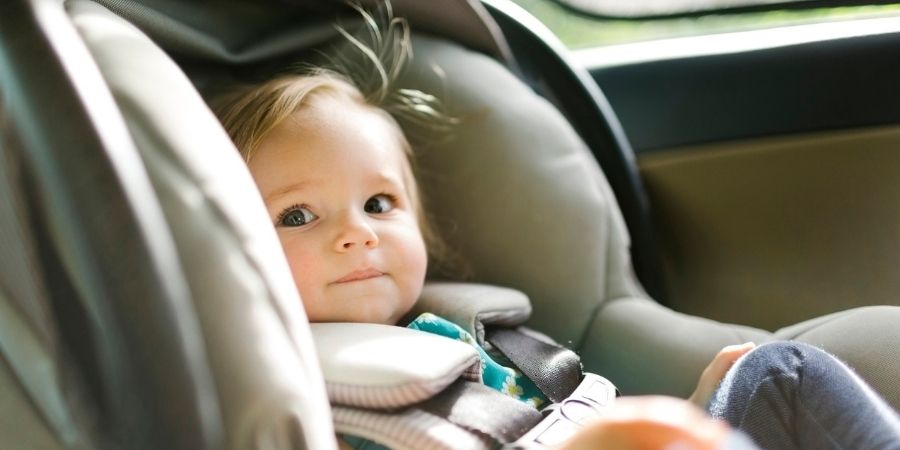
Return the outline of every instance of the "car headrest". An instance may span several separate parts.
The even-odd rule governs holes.
[[[414,57],[401,85],[419,89],[440,97],[451,114],[463,119],[450,136],[415,149],[426,207],[446,241],[471,267],[475,282],[514,287],[530,297],[534,311],[528,324],[563,342],[577,343],[599,306],[607,299],[644,294],[632,275],[626,227],[609,185],[588,148],[556,108],[533,91],[496,60],[485,55],[428,35],[413,36]]]
[[[94,0],[138,27],[168,52],[195,60],[214,61],[227,61],[234,64],[255,62],[322,43],[334,35],[332,23],[322,18],[345,12],[353,13],[346,0],[308,0],[272,1],[232,0],[216,3],[214,7],[204,2],[186,2],[166,0]],[[431,0],[426,3],[415,0],[391,0],[391,8],[404,17],[417,29],[457,41],[470,48],[485,52],[501,59],[512,59],[511,52],[498,26],[478,0]],[[373,9],[384,5],[384,0],[358,0],[359,4]],[[359,17],[347,18],[347,25]]]

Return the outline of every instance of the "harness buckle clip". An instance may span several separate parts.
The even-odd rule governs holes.
[[[505,448],[512,449],[533,450],[553,448],[558,446],[577,432],[585,425],[603,416],[619,394],[618,390],[610,381],[603,377],[592,373],[584,373],[583,379],[573,392],[565,399],[543,409],[544,419],[520,438]]]

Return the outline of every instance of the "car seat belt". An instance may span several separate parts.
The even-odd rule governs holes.
[[[500,352],[528,378],[532,381],[543,394],[553,403],[558,403],[566,399],[579,385],[583,377],[582,365],[577,354],[571,350],[560,345],[535,338],[524,332],[508,328],[495,328],[486,331],[485,340]]]
[[[572,351],[548,339],[540,339],[521,329],[495,328],[486,332],[485,340],[517,367],[553,403],[540,411],[544,419],[510,445],[511,448],[532,450],[556,448],[576,433],[580,428],[603,415],[606,408],[610,407],[619,393],[617,388],[608,380],[596,374],[584,373],[579,356]]]
[[[443,418],[467,430],[479,432],[505,445],[515,442],[521,444],[520,438],[539,427],[545,415],[520,401],[504,395],[498,395],[495,390],[482,384],[460,379],[440,394],[423,403],[422,409]],[[486,329],[485,340],[504,356],[523,374],[554,404],[565,403],[581,384],[584,377],[580,358],[572,350],[552,342],[536,338],[518,329],[503,327]],[[551,413],[555,407],[551,406],[547,411]]]
[[[514,398],[500,394],[495,390],[481,383],[459,379],[439,394],[419,405],[425,411],[446,419],[452,423],[465,429],[483,434],[502,444],[509,444],[515,441],[538,424],[543,418],[542,414],[532,407]]]

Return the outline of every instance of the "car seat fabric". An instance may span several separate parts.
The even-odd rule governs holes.
[[[879,305],[854,308],[814,318],[776,331],[775,335],[777,339],[796,340],[812,344],[824,349],[842,359],[879,392],[896,410],[900,411],[900,359],[895,355],[900,344],[900,307]]]
[[[78,446],[83,439],[64,398],[57,349],[58,337],[53,327],[35,247],[33,234],[27,224],[27,219],[14,213],[24,211],[22,180],[24,176],[11,148],[16,145],[5,114],[6,105],[0,94],[0,213],[0,252],[4,257],[0,262],[0,411],[13,412],[0,415],[0,447],[32,439],[39,448],[53,449]]]
[[[94,0],[137,26],[159,45],[171,53],[196,60],[223,61],[234,64],[256,62],[302,48],[308,48],[321,44],[334,36],[333,24],[322,20],[322,12],[336,13],[347,6],[343,0],[291,0],[254,2],[241,0],[218,1],[214,8],[206,4],[173,0]],[[403,16],[415,27],[421,27],[439,35],[454,38],[462,44],[502,59],[511,58],[509,49],[499,30],[477,0],[431,0],[427,4],[414,0],[393,0],[391,4],[394,9],[403,11]],[[360,5],[375,9],[381,4],[380,0],[359,0]],[[358,17],[345,17],[342,23],[349,26],[358,21]]]
[[[103,74],[141,154],[177,244],[180,263],[187,268],[191,293],[201,322],[215,378],[226,431],[227,448],[333,448],[335,444],[327,400],[305,317],[282,252],[254,184],[235,148],[182,71],[137,28],[97,4],[87,1],[73,0],[65,6]]]
[[[584,330],[607,293],[639,295],[640,289],[627,271],[627,238],[620,215],[610,213],[616,210],[615,201],[589,152],[558,112],[491,58],[422,34],[413,38],[415,56],[403,81],[404,85],[421,89],[440,97],[450,111],[464,122],[445,139],[418,146],[416,158],[427,208],[444,236],[472,267],[477,282],[514,287],[528,294],[534,309],[532,325],[562,342],[580,342]]]
[[[46,341],[40,338],[21,313],[17,311],[9,297],[0,292],[0,358],[3,362],[0,366],[0,410],[5,412],[0,420],[0,444],[30,442],[35,448],[48,449],[79,448],[86,444],[80,431],[63,396],[60,370],[54,359],[56,355]]]
[[[61,391],[65,401],[82,400],[72,418],[96,418],[104,424],[105,439],[128,439],[130,448],[205,448],[217,439],[220,424],[212,391],[202,340],[197,332],[193,307],[187,304],[188,290],[179,265],[174,262],[175,247],[147,176],[102,77],[59,1],[49,0],[4,1],[2,33],[4,68],[0,77],[3,101],[3,151],[5,160],[17,172],[21,203],[2,214],[18,219],[30,233],[17,234],[34,247],[19,260],[13,252],[3,252],[9,263],[21,262],[29,276],[14,283],[36,282],[41,287],[11,301],[31,316],[32,332],[47,324],[53,333],[43,333],[52,370],[63,374],[56,383],[45,378],[31,398],[34,408],[44,408],[52,391]],[[22,365],[15,358],[7,360],[29,385],[43,377],[29,373],[42,356],[37,352]],[[160,431],[190,428],[191,434]],[[28,291],[12,289],[7,293],[18,296]],[[53,412],[45,410],[41,412],[52,420]],[[53,314],[34,315],[40,309]],[[67,441],[65,433],[56,438]]]
[[[607,376],[628,394],[640,385],[671,393],[687,394],[704,366],[721,346],[741,340],[766,340],[767,332],[677,314],[648,299],[631,273],[627,232],[611,191],[592,155],[561,115],[545,100],[535,94],[494,59],[420,34],[413,39],[415,56],[404,82],[439,96],[464,123],[445,140],[422,146],[416,155],[427,207],[452,247],[458,250],[472,267],[477,282],[515,287],[529,295],[534,311],[528,325],[580,351],[586,370]],[[653,372],[666,374],[665,378],[627,371],[632,360],[662,360]],[[615,317],[615,323],[606,323],[604,314],[613,303],[626,298],[629,312]],[[615,331],[600,337],[594,330]],[[637,331],[650,331],[649,335],[637,335]]]

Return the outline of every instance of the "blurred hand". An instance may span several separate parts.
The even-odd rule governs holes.
[[[729,427],[723,422],[712,419],[692,403],[678,398],[657,396],[645,397],[620,397],[603,417],[588,425],[562,446],[561,450],[644,450],[667,449],[692,450],[711,450],[720,448],[730,431]]]
[[[722,379],[738,358],[756,347],[752,341],[744,344],[727,346],[721,350],[704,370],[701,375],[694,393],[688,399],[701,408],[705,409],[713,393]]]

